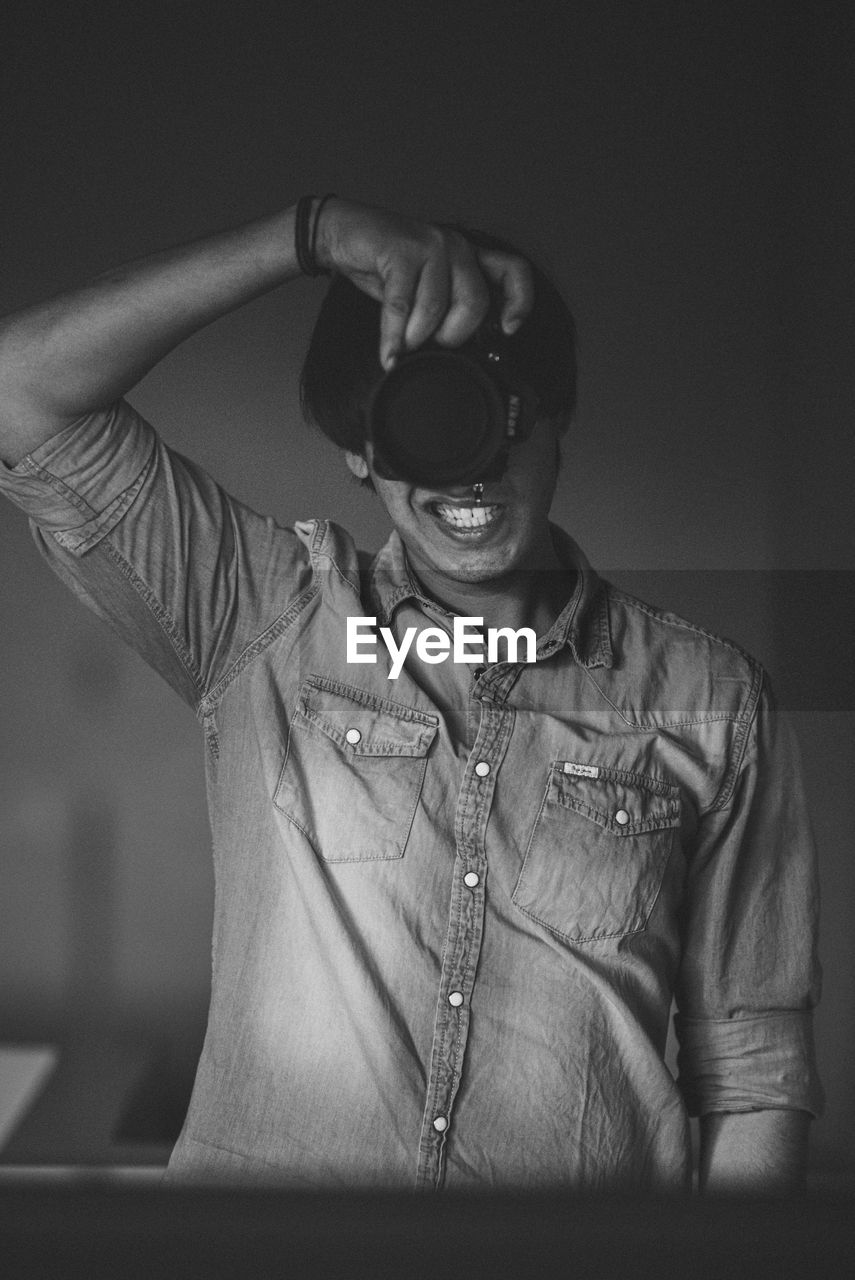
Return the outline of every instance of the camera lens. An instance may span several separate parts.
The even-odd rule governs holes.
[[[483,478],[505,446],[507,407],[496,383],[478,363],[461,352],[442,349],[423,349],[405,356],[378,384],[368,409],[368,435],[374,446],[374,467],[380,474],[428,487],[472,483]]]

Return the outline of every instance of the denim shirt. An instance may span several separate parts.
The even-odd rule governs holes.
[[[400,637],[407,626],[451,628],[452,619],[419,592],[397,534],[366,564],[343,529],[322,520],[281,527],[232,499],[123,403],[75,424],[0,476],[0,486],[33,517],[36,539],[58,574],[192,704],[203,727],[216,885],[211,1008],[189,1112],[170,1164],[170,1178],[234,1178],[308,1187],[491,1188],[685,1188],[691,1180],[689,1114],[769,1108],[821,1110],[810,1023],[819,985],[815,864],[795,748],[760,666],[733,645],[625,594],[598,577],[567,534],[553,533],[568,574],[568,602],[529,662],[427,664],[412,651],[395,681],[383,644],[374,663],[347,663],[347,618],[373,617]],[[680,1075],[676,1082],[663,1059],[673,997],[676,1001]]]

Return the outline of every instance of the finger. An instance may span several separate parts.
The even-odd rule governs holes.
[[[452,302],[441,326],[436,333],[436,340],[444,345],[455,346],[462,344],[476,332],[488,313],[490,305],[490,295],[486,284],[479,275],[463,280],[457,280],[453,288]]]
[[[384,368],[391,369],[405,344],[405,335],[409,318],[413,307],[418,277],[414,267],[398,263],[390,268],[383,278],[383,288],[380,324],[380,360]]]
[[[533,308],[535,291],[533,274],[530,264],[523,258],[489,250],[478,250],[478,258],[485,276],[494,284],[499,286],[503,298],[500,315],[502,327],[507,335],[517,330]]]
[[[477,259],[467,242],[461,239],[453,254],[451,272],[451,298],[446,315],[435,336],[438,341],[446,345],[458,345],[466,341],[482,323],[490,307],[490,291]]]
[[[416,348],[432,336],[443,321],[449,307],[451,291],[450,269],[447,254],[443,252],[432,255],[425,263],[420,274],[413,306],[406,326],[405,337],[406,346],[411,349]]]

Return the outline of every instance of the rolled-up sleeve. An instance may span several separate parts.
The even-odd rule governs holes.
[[[797,1109],[820,1115],[824,1103],[815,1060],[812,1012],[820,995],[821,973],[817,950],[819,905],[817,869],[797,746],[790,724],[777,708],[766,676],[737,743],[740,754],[713,808],[701,821],[699,837],[689,859],[682,961],[676,990],[679,1082],[691,1115],[767,1109]]]
[[[167,447],[151,426],[125,401],[73,423],[11,468],[0,463],[0,489],[30,517],[36,543],[56,573],[86,605],[104,619],[194,707],[264,629],[304,590],[311,575],[307,549],[295,533],[234,500],[199,467]]]
[[[157,438],[147,423],[122,402],[104,413],[92,414],[64,429],[12,468],[0,464],[0,489],[44,531],[53,535],[58,544],[76,555],[82,555],[110,532],[133,503],[153,462]]]

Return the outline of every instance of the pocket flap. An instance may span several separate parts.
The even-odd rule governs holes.
[[[678,826],[680,814],[679,789],[675,785],[645,775],[601,765],[581,765],[575,762],[556,761],[553,772],[556,799],[562,804],[606,829],[615,836],[628,836]]]
[[[305,681],[300,691],[294,722],[319,730],[336,743],[344,752],[359,756],[404,756],[417,757],[426,755],[437,730],[437,719],[415,709],[349,686],[337,686],[316,680]]]

